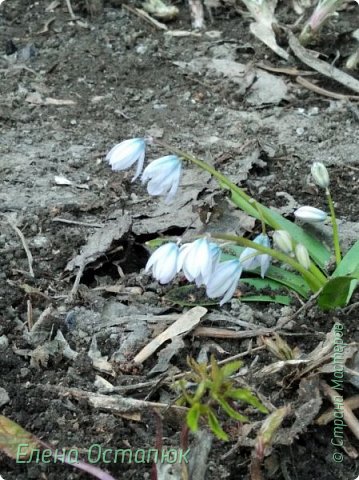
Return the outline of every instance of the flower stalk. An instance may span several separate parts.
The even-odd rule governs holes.
[[[326,193],[328,204],[330,210],[332,227],[333,233],[333,239],[335,255],[336,263],[337,267],[340,264],[341,260],[341,253],[339,237],[338,225],[337,224],[333,200],[329,189],[326,189]]]
[[[185,160],[195,164],[215,177],[221,185],[225,185],[229,189],[235,194],[239,196],[246,204],[246,212],[261,221],[263,220],[274,229],[278,230],[282,227],[268,214],[265,207],[258,202],[252,197],[246,194],[243,189],[242,189],[233,183],[224,175],[219,172],[213,167],[207,163],[179,149],[169,145],[159,140],[155,139],[152,142],[170,150]]]
[[[215,238],[224,240],[231,241],[245,247],[249,247],[257,250],[262,253],[267,254],[281,262],[289,264],[291,266],[300,273],[305,280],[313,291],[316,292],[323,287],[326,282],[326,277],[324,281],[321,277],[322,275],[318,276],[313,272],[306,270],[301,264],[291,257],[283,253],[268,247],[261,245],[243,237],[228,234],[212,233],[212,237]]]

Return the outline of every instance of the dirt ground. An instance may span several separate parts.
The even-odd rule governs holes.
[[[152,386],[129,390],[125,397],[165,403],[173,402],[175,394],[161,379],[187,370],[186,354],[204,360],[213,352],[219,360],[261,345],[260,337],[237,339],[209,338],[188,334],[181,349],[161,369],[156,352],[139,367],[131,361],[146,344],[185,309],[166,298],[172,286],[161,287],[142,271],[150,252],[144,243],[159,236],[181,236],[189,226],[192,232],[218,230],[247,235],[258,228],[230,206],[225,195],[208,175],[188,165],[175,204],[165,205],[161,199],[149,198],[140,182],[131,183],[133,171],[113,173],[104,160],[109,149],[121,140],[150,134],[213,164],[262,202],[292,219],[295,208],[306,203],[325,209],[325,200],[314,186],[307,183],[311,162],[324,161],[330,170],[343,243],[348,248],[359,236],[358,211],[359,176],[358,104],[323,97],[300,86],[291,75],[267,73],[268,87],[255,86],[259,62],[307,70],[298,60],[282,61],[249,33],[249,19],[232,6],[223,6],[212,11],[213,21],[203,33],[193,33],[186,4],[178,4],[180,16],[161,31],[114,0],[90,13],[84,4],[73,2],[78,21],[71,21],[65,2],[35,2],[28,0],[6,0],[0,7],[0,130],[0,212],[0,412],[55,448],[75,448],[84,453],[93,443],[108,448],[155,448],[159,424],[151,409],[122,414],[104,405],[95,405],[75,391],[102,393],[106,381],[116,388],[150,381]],[[263,465],[263,479],[354,480],[359,475],[357,438],[346,428],[342,463],[332,461],[332,424],[317,426],[313,419],[331,405],[325,397],[316,398],[318,376],[297,378],[298,369],[287,370],[264,377],[259,371],[278,359],[265,349],[244,356],[245,380],[261,398],[275,407],[291,404],[293,412],[284,425],[291,441],[278,441]],[[358,308],[326,314],[311,306],[287,325],[285,340],[305,356],[317,347],[338,320],[344,325],[346,343],[358,342]],[[210,304],[202,326],[241,330],[240,320],[268,329],[276,325],[279,320],[296,312],[301,304],[295,297],[290,306],[267,303],[243,303],[237,297],[223,307]],[[251,443],[236,445],[242,426],[228,419],[223,426],[230,435],[229,443],[213,439],[204,479],[250,479]],[[0,451],[0,473],[4,479],[78,479],[91,477],[63,464],[17,463]],[[339,44],[347,56],[354,44],[348,33],[358,27],[352,9],[328,26],[316,47],[332,63]],[[78,270],[70,263],[93,234],[119,226],[106,252],[86,267],[75,296],[70,294]],[[117,479],[150,479],[152,464],[98,463]],[[181,420],[166,411],[162,414],[163,445],[177,448],[180,444]],[[295,18],[288,2],[280,2],[278,16],[283,23],[294,24]],[[353,93],[315,74],[323,88],[345,94]],[[33,256],[34,277],[29,274],[29,262],[18,233],[20,229]],[[354,396],[359,386],[347,381],[343,396]],[[148,155],[150,159],[170,153],[151,145]],[[74,354],[66,353],[58,336],[60,331]],[[247,410],[254,422],[263,419],[259,413]],[[241,74],[234,70],[234,63],[246,66]],[[314,405],[303,391],[310,386]],[[185,36],[170,35],[175,29],[187,32]],[[294,419],[303,424],[293,430]],[[178,478],[167,472],[163,479]],[[40,328],[28,332],[39,321]]]

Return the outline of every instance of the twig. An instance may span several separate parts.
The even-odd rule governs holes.
[[[137,8],[133,8],[128,5],[123,4],[122,7],[132,13],[143,19],[153,26],[161,30],[168,30],[167,26],[151,17],[148,13],[141,9]]]
[[[325,425],[332,421],[335,418],[334,413],[334,409],[330,408],[332,409],[329,409],[325,412],[317,419],[315,423],[319,425]],[[354,395],[356,396],[351,397],[344,401],[344,405],[348,407],[349,409],[354,410],[359,409],[359,395]]]
[[[11,227],[16,232],[19,237],[21,241],[27,257],[29,268],[29,272],[30,276],[34,278],[35,277],[32,265],[33,263],[33,258],[28,246],[25,238],[23,234],[19,228],[4,214],[0,214],[1,215],[5,218],[7,222]]]
[[[67,8],[69,12],[70,16],[72,20],[76,20],[77,18],[74,14],[70,0],[65,0],[66,2]]]
[[[27,302],[27,321],[29,329],[30,330],[32,329],[33,325],[33,314],[32,303],[30,299],[28,299]]]
[[[263,345],[258,347],[253,348],[249,347],[247,351],[241,353],[227,358],[218,362],[219,367],[220,366],[229,363],[233,361],[244,357],[258,351],[267,348]],[[189,371],[181,373],[175,375],[170,379],[171,381],[180,379],[190,374],[192,372]],[[212,367],[210,364],[207,368],[207,371],[210,371]]]
[[[304,304],[293,314],[288,317],[281,323],[274,328],[274,331],[276,331],[283,328],[287,323],[295,319],[298,315],[312,306],[317,298],[320,294],[321,293],[321,289],[318,291],[310,297],[308,301]]]
[[[165,403],[160,403],[147,401],[115,395],[110,395],[110,396],[87,391],[76,388],[67,388],[57,385],[40,385],[39,383],[38,387],[47,390],[55,390],[61,395],[78,399],[79,400],[87,400],[92,407],[99,410],[110,411],[111,413],[126,414],[137,412],[147,412],[151,408],[157,409],[161,411],[171,409],[175,410],[179,414],[185,415],[188,410],[186,407],[175,405],[169,405]]]
[[[256,65],[258,68],[275,73],[282,73],[289,76],[313,76],[313,71],[308,71],[300,70],[295,67],[276,67],[266,64],[262,62],[258,62]]]
[[[355,308],[359,307],[359,302],[356,302],[348,306],[343,309],[344,313],[346,313],[350,314]]]
[[[334,92],[329,91],[318,86],[314,84],[308,80],[302,77],[298,76],[296,79],[297,83],[298,83],[303,86],[310,90],[327,97],[336,99],[341,100],[359,100],[359,96],[351,95],[347,95],[341,94]]]
[[[79,269],[76,275],[76,277],[72,288],[70,293],[67,298],[67,302],[71,304],[74,300],[76,296],[83,273],[85,269],[85,266],[84,261],[79,267]]]
[[[132,391],[136,391],[145,388],[151,388],[155,385],[160,386],[163,384],[167,384],[171,383],[175,380],[178,380],[190,374],[190,370],[186,372],[183,372],[170,377],[163,376],[162,378],[158,378],[150,381],[129,385],[118,386],[109,388],[100,389],[99,392],[103,394],[118,393],[123,394]],[[244,357],[250,354],[255,353],[266,348],[265,344],[254,348],[249,348],[244,352],[231,356],[218,362],[219,366],[223,365]],[[208,370],[210,370],[212,366],[208,365]]]
[[[72,220],[67,219],[59,217],[56,217],[52,219],[53,222],[57,222],[82,226],[93,228],[103,228],[104,226],[104,224],[93,223],[89,223]]]
[[[289,45],[295,56],[299,58],[302,62],[309,66],[323,75],[334,80],[338,82],[359,94],[359,81],[337,68],[317,58],[308,50],[302,46],[292,32],[288,30],[289,40]]]
[[[358,420],[349,407],[344,401],[342,405],[343,407],[343,417],[347,424],[350,429],[357,439],[359,440],[359,424]],[[327,396],[335,406],[337,403],[336,398],[340,395],[325,382],[322,380],[321,384],[324,391]]]
[[[206,327],[197,327],[193,332],[194,336],[208,337],[217,338],[249,338],[273,333],[273,329],[269,328],[262,328],[255,330],[235,331],[227,329],[216,328]]]

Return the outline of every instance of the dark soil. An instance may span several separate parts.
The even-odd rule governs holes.
[[[113,307],[116,319],[122,316],[155,315],[183,312],[163,297],[170,287],[160,287],[142,273],[149,254],[144,243],[160,234],[181,235],[192,219],[198,220],[199,207],[209,212],[213,198],[218,209],[215,225],[229,230],[243,228],[221,220],[221,207],[228,204],[213,182],[202,180],[191,166],[194,181],[178,197],[191,194],[195,207],[187,206],[190,213],[185,219],[176,205],[163,210],[164,220],[154,214],[161,208],[161,200],[149,199],[140,183],[131,184],[132,172],[113,173],[103,161],[107,150],[123,139],[150,134],[213,163],[264,204],[278,208],[291,219],[295,208],[302,204],[326,207],[319,190],[308,184],[309,167],[314,160],[326,162],[333,180],[333,191],[344,242],[349,246],[358,236],[358,119],[352,106],[320,96],[297,85],[292,77],[285,78],[291,96],[276,105],[250,105],[230,80],[182,69],[175,62],[188,62],[198,57],[227,58],[249,65],[264,61],[281,66],[285,64],[250,34],[247,20],[229,6],[213,10],[211,29],[221,35],[175,37],[155,28],[114,1],[95,5],[90,2],[72,3],[82,22],[71,22],[64,1],[54,10],[45,10],[50,2],[7,0],[0,6],[0,130],[1,211],[23,232],[34,259],[34,278],[29,275],[27,257],[20,240],[4,217],[0,220],[0,338],[7,339],[0,346],[0,386],[6,390],[10,400],[1,407],[1,412],[54,448],[77,448],[84,459],[88,447],[96,443],[105,448],[155,448],[159,422],[151,410],[142,413],[139,421],[90,406],[88,402],[65,393],[71,387],[94,393],[97,374],[117,386],[146,382],[158,359],[154,354],[139,368],[130,363],[137,352],[157,333],[153,324],[146,327],[147,335],[130,341],[131,325],[102,328],[106,312]],[[289,445],[275,445],[263,464],[263,479],[354,480],[358,475],[358,442],[347,427],[342,464],[332,461],[332,424],[322,427],[311,421]],[[75,300],[67,301],[75,276],[64,268],[97,229],[83,224],[101,224],[120,218],[126,211],[135,218],[133,231],[116,244],[119,249],[86,268]],[[335,321],[343,322],[346,342],[358,342],[358,309],[325,315],[312,306],[294,321],[286,341],[308,355],[331,329]],[[249,479],[251,448],[240,445],[225,459],[224,455],[235,445],[241,427],[235,422],[222,419],[231,442],[214,440],[208,462],[206,479]],[[5,479],[78,479],[91,477],[60,463],[17,463],[0,450],[0,474]],[[259,381],[250,371],[251,387],[276,407],[291,404],[294,409],[299,405],[298,394],[299,380],[292,381],[293,371],[279,372]],[[219,360],[246,350],[250,341],[214,339],[187,336],[184,348],[171,360],[173,373],[187,370],[186,354],[197,358],[208,341],[208,352],[215,352]],[[353,44],[346,32],[356,29],[353,12],[343,12],[338,21],[331,23],[315,48],[334,60],[337,44],[326,40],[335,34],[347,55]],[[244,306],[236,299],[222,309],[242,321],[249,312],[253,321],[272,328],[288,307],[263,304]],[[150,479],[152,464],[98,463],[118,479]],[[78,356],[75,362],[56,352],[46,359],[41,352],[41,344],[53,340],[59,329]],[[179,448],[181,421],[168,413],[163,416],[163,445]],[[99,351],[111,361],[115,376],[96,371],[87,353],[95,334]],[[132,391],[130,397],[168,403],[176,397],[168,387]],[[29,318],[35,322],[48,306],[54,307],[43,330],[44,340],[33,343],[27,334]],[[278,359],[262,350],[252,368],[255,355],[244,358],[245,366],[256,371]],[[168,28],[191,31],[187,6],[179,4],[180,16]],[[277,15],[286,23],[295,23],[292,11],[284,4]],[[322,87],[347,93],[342,87],[320,78]],[[61,175],[72,181],[72,186],[57,185],[53,177]],[[117,293],[93,289],[116,284],[124,288]],[[244,166],[253,149],[257,151],[257,159],[249,170]],[[345,383],[344,397],[355,395],[355,385]],[[55,105],[45,100],[72,101],[72,105]],[[261,415],[249,410],[252,420],[262,420]],[[152,146],[152,158],[164,151]],[[294,298],[290,314],[301,305]],[[320,412],[331,406],[324,398]],[[119,352],[120,345],[127,344],[128,350]],[[292,60],[293,67],[307,68]],[[209,311],[221,312],[215,305]]]

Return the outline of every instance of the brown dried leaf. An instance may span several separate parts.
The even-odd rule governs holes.
[[[136,363],[142,363],[149,357],[165,342],[173,338],[190,332],[200,321],[203,316],[207,313],[207,309],[200,306],[196,306],[179,317],[177,321],[156,337],[137,354],[133,361]]]

